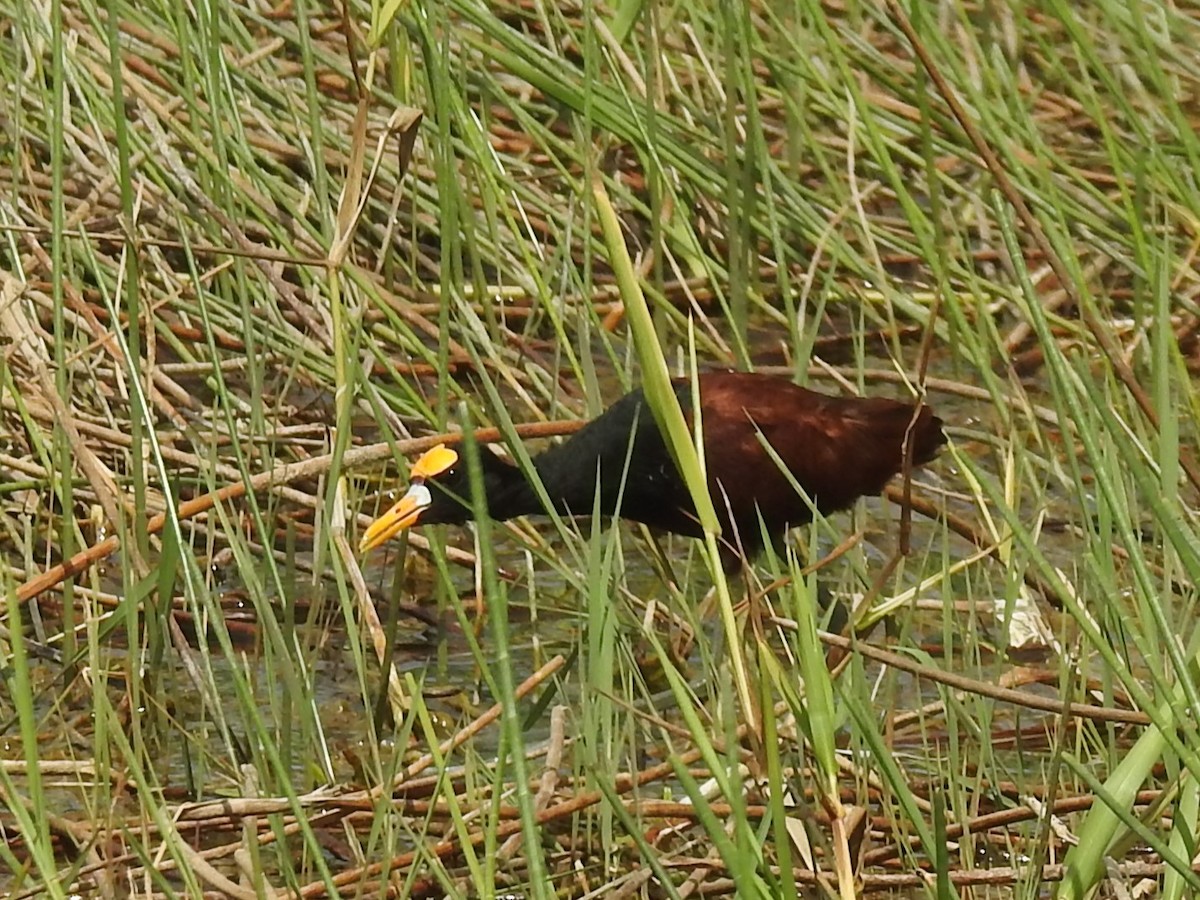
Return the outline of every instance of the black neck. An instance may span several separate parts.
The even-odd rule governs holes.
[[[490,517],[499,520],[506,520],[526,515],[539,514],[545,512],[535,489],[526,478],[519,467],[493,456],[495,464],[487,465],[483,474],[483,483]]]
[[[532,461],[552,505],[560,513],[585,516],[592,514],[599,489],[599,512],[610,515],[623,505],[628,512],[629,504],[620,502],[622,481],[628,476],[628,483],[644,489],[646,485],[674,481],[662,471],[674,472],[657,428],[639,390],[622,398],[605,412],[562,443],[551,447],[534,457]],[[490,515],[500,519],[545,512],[537,493],[517,468],[493,456],[496,466],[488,465],[487,493]],[[654,519],[647,509],[636,516],[640,522]],[[663,502],[678,503],[674,497],[666,497]],[[630,442],[636,443],[636,452],[630,453]]]
[[[586,515],[592,512],[596,480],[595,475],[595,460],[585,461],[574,460],[554,448],[533,458],[532,462],[551,503],[558,512],[563,514]],[[527,515],[543,514],[545,510],[537,491],[517,466],[503,462],[485,473],[485,493],[488,499],[489,514],[495,519],[505,520]]]

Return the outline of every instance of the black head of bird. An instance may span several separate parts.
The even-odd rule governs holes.
[[[408,491],[386,512],[370,524],[361,541],[360,548],[363,552],[383,543],[415,524],[463,524],[473,518],[474,510],[468,466],[459,452],[440,443],[423,454],[411,468]],[[481,447],[478,454],[481,480],[489,514],[498,520],[540,512],[542,507],[533,488],[516,467],[504,461],[486,447]]]

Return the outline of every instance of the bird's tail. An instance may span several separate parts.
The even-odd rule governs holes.
[[[920,465],[932,461],[946,442],[942,421],[929,406],[922,405],[908,435],[908,439],[911,443],[913,465]]]

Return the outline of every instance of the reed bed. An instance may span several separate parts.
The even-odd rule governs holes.
[[[1,876],[6,896],[939,896],[1192,896],[1196,890],[1200,768],[1196,404],[1200,279],[1200,12],[1174,3],[693,4],[497,2],[189,5],[0,0],[0,326]],[[366,559],[353,550],[362,526],[404,479],[406,459],[443,436],[501,443],[516,457],[576,428],[629,386],[717,366],[770,370],[829,391],[924,396],[950,426],[942,459],[853,510],[803,530],[727,581],[708,546],[606,521],[545,519],[423,530]],[[851,629],[830,629],[829,595],[853,609]]]

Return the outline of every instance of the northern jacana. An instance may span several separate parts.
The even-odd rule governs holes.
[[[790,527],[811,522],[812,509],[763,445],[768,444],[823,516],[850,506],[861,496],[878,494],[903,465],[906,439],[914,466],[932,461],[945,441],[941,421],[930,408],[889,399],[827,396],[765,374],[724,372],[698,375],[705,462],[710,493],[720,521],[727,567],[743,553],[750,558],[763,547],[760,519],[768,536],[777,540]],[[703,536],[691,498],[640,388],[626,395],[568,439],[531,459],[554,508],[563,515],[590,515],[598,491],[599,511],[686,536]],[[464,523],[473,517],[467,466],[457,451],[440,445],[421,456],[412,468],[408,493],[367,528],[359,551],[370,550],[414,524]],[[518,468],[484,447],[478,456],[488,513],[497,520],[545,512],[537,493]],[[675,391],[691,425],[691,383],[678,380]]]

